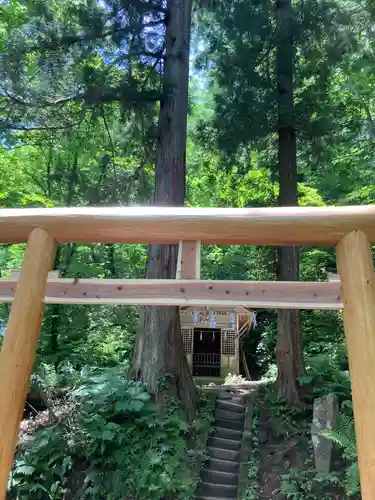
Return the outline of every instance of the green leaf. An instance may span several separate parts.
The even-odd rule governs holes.
[[[301,385],[306,384],[307,384],[311,383],[314,379],[315,377],[312,375],[305,375],[303,376],[298,378],[298,380]]]
[[[15,470],[15,473],[19,474],[23,474],[28,476],[33,474],[36,470],[36,468],[32,466],[28,465],[23,465],[19,467],[18,466]]]
[[[115,433],[110,430],[107,429],[106,428],[102,434],[102,439],[106,441],[112,441],[114,439],[115,435]]]

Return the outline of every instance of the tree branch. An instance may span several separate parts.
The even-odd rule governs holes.
[[[31,126],[21,124],[11,123],[4,121],[0,120],[0,130],[15,130],[29,132],[29,131],[52,130],[61,130],[73,128],[78,125],[82,122],[84,118],[83,118],[76,122],[63,125],[57,125],[35,126],[31,125]]]
[[[349,80],[348,85],[350,89],[357,97],[366,115],[367,120],[371,130],[371,134],[375,139],[375,122],[373,118],[369,107],[365,101],[360,94],[356,87],[355,87]]]
[[[1,93],[12,101],[23,107],[36,108],[57,106],[66,104],[70,102],[77,102],[81,101],[87,104],[91,104],[99,102],[107,103],[108,102],[123,101],[126,97],[132,101],[152,101],[156,102],[162,98],[161,92],[149,91],[138,91],[130,87],[119,86],[114,88],[105,90],[99,89],[94,89],[68,97],[64,97],[53,101],[44,101],[36,103],[26,101],[19,97],[9,93],[9,91],[4,91]],[[62,128],[68,128],[72,125],[64,126]],[[156,53],[154,57],[158,57]]]
[[[115,28],[104,32],[97,32],[93,31],[81,35],[57,37],[54,39],[42,41],[38,44],[25,48],[24,53],[32,53],[38,51],[49,51],[47,50],[55,51],[64,48],[66,48],[78,43],[91,42],[95,40],[99,40],[116,34],[120,34],[124,35],[133,31],[140,31],[145,28],[154,27],[165,24],[165,18],[154,21],[150,21],[147,23],[140,23],[116,29]]]
[[[8,99],[21,106],[26,107],[37,107],[37,104],[23,100],[22,98],[13,94],[6,90],[0,91],[0,95],[5,95]],[[61,105],[82,98],[84,94],[80,95],[79,94],[74,96],[66,97],[52,101],[43,101],[43,107],[49,106],[47,107]]]
[[[108,137],[111,150],[112,160],[112,164],[114,177],[113,188],[112,196],[113,198],[112,202],[116,204],[116,197],[117,175],[116,169],[115,154],[115,149],[111,134],[108,125],[105,113],[104,106],[101,106],[101,111],[104,124]]]
[[[139,91],[130,87],[120,86],[112,89],[94,89],[85,93],[55,101],[58,105],[65,104],[69,102],[81,102],[86,106],[116,102],[124,102],[129,101],[129,103],[154,102],[160,101],[163,95],[160,91],[146,90]],[[57,125],[28,125],[24,123],[16,123],[8,117],[5,119],[0,119],[0,130],[8,129],[21,131],[56,130],[70,129],[79,125],[85,119],[85,110],[83,107],[80,118],[76,121]],[[52,106],[52,102],[34,104],[23,101],[22,106],[36,109],[48,106]],[[34,122],[31,118],[29,121]],[[25,118],[24,122],[28,121]]]

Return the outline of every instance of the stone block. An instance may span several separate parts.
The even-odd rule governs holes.
[[[320,435],[319,432],[323,430],[331,430],[335,428],[339,411],[338,406],[337,398],[335,394],[331,394],[314,400],[313,421],[311,429],[314,452],[315,466],[318,471],[326,473],[330,472],[333,442]]]

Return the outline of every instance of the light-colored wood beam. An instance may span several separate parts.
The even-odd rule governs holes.
[[[177,266],[176,279],[200,279],[201,255],[201,241],[180,241],[179,245],[179,249]]]
[[[58,242],[97,243],[177,243],[182,240],[200,241],[204,244],[216,244],[271,245],[275,246],[292,245],[336,245],[346,233],[358,229],[366,233],[371,243],[375,243],[375,206],[350,206],[348,207],[284,207],[262,208],[182,208],[134,207],[128,208],[114,207],[58,208],[24,209],[0,209],[0,243],[18,243],[26,241],[27,236],[34,227],[43,228],[51,233]]]
[[[214,306],[221,307],[243,306],[253,308],[319,309],[338,310],[342,309],[342,302],[340,296],[340,282],[329,283],[321,282],[266,282],[182,280],[125,280],[81,279],[65,279],[49,279],[47,284],[45,302],[49,304],[92,304],[103,305],[107,304],[140,305]],[[17,286],[17,281],[10,279],[0,279],[0,302],[11,302]]]
[[[4,500],[6,496],[9,472],[12,462],[16,443],[18,439],[19,426],[27,394],[30,375],[33,367],[38,341],[44,306],[43,302],[48,272],[52,267],[55,254],[55,241],[44,229],[34,229],[30,234],[25,252],[22,270],[18,281],[0,357],[0,400],[1,404],[0,419],[0,499]]]
[[[345,334],[347,343],[351,378],[356,437],[362,496],[362,500],[375,500],[375,348],[375,294],[374,271],[371,250],[368,238],[363,232],[354,231],[344,237],[337,246],[336,257],[341,280],[344,309],[343,313]]]

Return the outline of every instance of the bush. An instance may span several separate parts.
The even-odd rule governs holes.
[[[351,398],[351,389],[350,376],[347,367],[346,348],[344,344],[340,344],[329,354],[323,354],[309,358],[307,361],[307,373],[299,379],[299,383],[311,386],[314,397],[320,397],[332,392],[336,394],[341,402]]]
[[[21,499],[32,498],[36,500],[69,498],[98,500],[105,498],[109,500],[137,499],[152,500],[171,495],[177,499],[191,498],[195,487],[188,465],[189,451],[185,448],[190,429],[180,414],[178,406],[173,401],[163,413],[156,406],[142,383],[130,380],[126,376],[126,367],[121,366],[99,370],[86,370],[82,372],[80,383],[70,398],[70,409],[77,416],[65,415],[60,424],[37,432],[18,455],[13,470],[9,486],[11,497]]]
[[[344,485],[346,493],[349,497],[358,496],[360,495],[360,481],[358,463],[356,448],[356,439],[354,423],[354,418],[352,414],[352,406],[349,400],[343,407],[339,417],[338,424],[334,430],[323,430],[319,433],[326,438],[332,441],[342,449],[342,455],[348,465],[345,472],[345,480]]]

